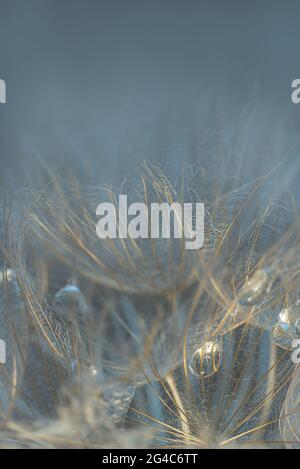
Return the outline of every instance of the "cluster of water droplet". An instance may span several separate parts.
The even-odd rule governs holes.
[[[81,334],[81,348],[80,353],[81,357],[76,357],[71,362],[72,369],[74,373],[74,377],[78,377],[78,372],[82,372],[82,377],[92,381],[93,386],[100,386],[102,393],[102,398],[107,402],[111,415],[115,421],[119,421],[127,411],[134,394],[134,386],[124,382],[116,384],[117,382],[106,389],[104,377],[105,373],[100,364],[93,362],[92,357],[93,353],[90,353],[88,336],[91,337],[93,331],[90,330],[92,323],[88,323],[88,319],[92,312],[92,310],[85,297],[78,286],[73,284],[67,284],[56,293],[54,297],[53,306],[57,318],[66,324],[69,329],[72,324],[79,326],[76,333]],[[81,358],[81,362],[77,360]]]
[[[280,289],[276,286],[275,278],[271,271],[272,270],[262,269],[255,272],[243,286],[240,291],[238,299],[239,304],[245,307],[257,307],[252,316],[252,321],[253,325],[257,326],[269,331],[275,344],[282,348],[287,350],[292,349],[292,344],[294,340],[300,338],[300,299],[290,300],[288,305],[284,297],[278,301],[273,301],[274,292]]]

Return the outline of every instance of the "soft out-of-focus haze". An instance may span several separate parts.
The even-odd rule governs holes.
[[[65,166],[87,169],[91,167],[94,180],[107,172],[117,175],[130,172],[142,159],[159,160],[176,175],[186,155],[186,141],[195,142],[207,138],[220,124],[224,129],[224,146],[229,145],[239,126],[244,125],[247,142],[242,171],[255,168],[257,164],[249,161],[254,155],[264,167],[271,167],[278,158],[286,158],[291,169],[299,157],[297,136],[300,120],[300,107],[291,103],[291,81],[300,77],[299,53],[300,35],[300,2],[293,1],[179,0],[0,0],[0,77],[7,82],[7,105],[0,105],[0,138],[1,182],[13,187],[23,184],[19,179],[24,167],[30,170],[29,161],[38,157],[54,167]],[[243,115],[247,124],[241,124]]]

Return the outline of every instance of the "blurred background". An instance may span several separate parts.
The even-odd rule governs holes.
[[[253,170],[259,173],[262,166],[271,167],[281,157],[288,162],[285,170],[294,172],[299,159],[298,134],[300,119],[300,107],[291,103],[291,81],[300,77],[299,55],[300,35],[300,5],[299,1],[254,0],[250,1],[230,0],[0,0],[0,77],[7,83],[7,105],[0,105],[0,183],[13,189],[21,186],[24,167],[30,171],[38,158],[55,168],[68,167],[86,171],[96,180],[108,175],[128,174],[144,159],[160,162],[172,174],[177,175],[184,159],[194,158],[203,142],[212,140],[222,128],[224,148],[229,148],[237,132],[243,128],[245,139],[242,172]]]

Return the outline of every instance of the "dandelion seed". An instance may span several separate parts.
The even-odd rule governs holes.
[[[287,234],[278,249],[283,232],[270,237],[274,216],[270,219],[261,212],[261,204],[249,205],[256,194],[252,185],[236,189],[228,179],[217,198],[210,181],[207,190],[198,194],[199,173],[188,184],[189,200],[209,200],[211,224],[206,224],[207,249],[194,254],[166,240],[161,243],[145,243],[140,240],[127,240],[98,243],[94,238],[94,194],[81,194],[81,188],[66,190],[58,184],[50,194],[39,196],[21,232],[13,224],[18,250],[10,249],[10,241],[5,250],[5,259],[12,268],[0,276],[0,334],[7,344],[7,363],[0,378],[0,410],[6,413],[20,396],[17,427],[14,414],[8,414],[9,433],[4,429],[0,443],[5,445],[14,427],[16,444],[40,447],[115,447],[119,444],[133,448],[136,434],[138,446],[227,447],[249,445],[260,447],[278,439],[278,416],[294,366],[289,353],[285,354],[275,344],[286,346],[275,334],[275,326],[281,327],[284,338],[299,329],[299,308],[295,298],[287,303],[288,294],[293,295],[299,272],[298,224],[294,226],[297,240]],[[180,195],[160,172],[144,185],[141,200],[175,202]],[[237,293],[236,289],[245,274],[263,263],[264,258],[270,267],[257,270]],[[5,381],[6,368],[12,377],[17,370],[17,382]],[[140,442],[144,426],[147,430],[147,442]],[[79,287],[71,283],[70,278],[77,278]],[[28,416],[37,430],[32,432]],[[275,283],[280,271],[280,285]],[[57,284],[65,286],[58,291]]]
[[[279,423],[280,432],[281,436],[286,443],[286,447],[289,449],[300,449],[300,380],[300,368],[298,365],[294,371],[291,382],[282,407],[281,412]]]
[[[22,399],[16,399],[17,393],[20,387],[24,373],[24,362],[23,357],[26,352],[28,336],[28,323],[26,320],[26,313],[22,297],[21,289],[17,280],[15,271],[12,269],[1,269],[0,278],[0,337],[5,345],[6,357],[5,364],[0,365],[0,414],[5,414],[14,405],[24,415],[27,411],[26,405],[22,401]]]

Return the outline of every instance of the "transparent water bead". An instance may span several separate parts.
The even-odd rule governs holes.
[[[20,287],[17,279],[17,275],[15,271],[11,269],[0,269],[0,319],[7,317],[8,324],[13,318],[16,322],[16,327],[20,327],[20,331],[23,328],[22,323],[23,318],[20,317],[24,312],[24,305],[21,288]],[[21,283],[22,283],[22,278],[20,279]],[[14,316],[10,316],[12,313]],[[1,333],[1,326],[0,331]]]
[[[89,312],[89,308],[83,295],[79,288],[75,285],[67,285],[56,293],[54,300],[54,307],[57,312],[62,316],[64,320],[72,321],[72,319],[76,319],[79,317],[83,317]]]
[[[6,269],[5,271],[1,270],[0,273],[0,286],[1,286],[6,282],[11,282],[15,275],[12,269]]]
[[[5,299],[14,305],[22,301],[20,289],[17,280],[16,274],[14,270],[9,268],[5,269],[0,269],[0,301]]]
[[[263,301],[267,293],[269,293],[270,287],[272,284],[272,280],[270,274],[270,272],[265,269],[260,269],[254,273],[242,287],[240,291],[238,301],[240,305],[245,306],[252,306]]]
[[[189,366],[191,373],[196,376],[201,376],[204,378],[208,378],[212,376],[219,371],[222,362],[223,356],[223,343],[222,338],[218,338],[207,342],[202,346],[194,352],[191,360]]]
[[[92,376],[96,376],[98,375],[98,371],[95,367],[95,366],[92,365],[89,370],[91,375]]]
[[[286,350],[292,350],[292,343],[294,339],[300,339],[300,303],[299,299],[296,303],[288,307],[282,309],[279,315],[278,321],[276,323],[272,331],[272,338],[277,345],[282,348]]]

